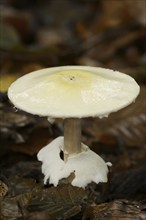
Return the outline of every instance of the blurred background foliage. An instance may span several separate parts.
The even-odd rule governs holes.
[[[145,16],[146,0],[140,0],[73,0],[25,0],[21,1],[17,0],[2,0],[0,6],[0,13],[1,17],[0,24],[0,57],[1,67],[0,71],[1,75],[1,91],[7,90],[8,85],[17,77],[34,70],[46,67],[62,65],[84,65],[99,66],[116,69],[127,73],[133,76],[140,82],[145,82],[145,68],[146,60],[145,56],[146,48],[145,40],[146,36],[146,20]]]

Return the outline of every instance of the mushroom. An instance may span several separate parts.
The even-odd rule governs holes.
[[[59,182],[62,178],[66,178],[73,174],[71,185],[85,188],[90,182],[100,183],[98,182],[107,182],[108,168],[112,164],[109,162],[105,162],[100,156],[95,153],[87,146],[81,143],[81,118],[88,117],[107,117],[110,113],[115,112],[125,107],[133,102],[138,95],[140,90],[138,85],[133,78],[120,72],[102,68],[83,66],[62,66],[39,70],[26,75],[16,80],[10,87],[8,91],[8,97],[16,107],[30,113],[51,118],[64,118],[64,137],[58,137],[38,152],[38,160],[42,162],[42,171],[45,176],[44,183],[46,183],[49,178],[49,183],[57,186]],[[60,154],[62,150],[65,158],[61,159]]]

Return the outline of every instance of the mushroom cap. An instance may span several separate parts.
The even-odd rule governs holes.
[[[57,67],[48,68],[32,72],[28,74],[23,76],[15,81],[9,88],[8,93],[8,97],[17,108],[33,114],[58,118],[67,118],[74,117],[79,118],[93,116],[91,117],[97,116],[101,117],[108,116],[111,112],[115,112],[132,103],[135,99],[139,93],[139,87],[135,80],[128,75],[115,71],[109,69],[85,66],[63,66]]]

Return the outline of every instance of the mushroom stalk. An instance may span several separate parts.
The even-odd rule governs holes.
[[[68,158],[68,156],[73,154],[77,154],[81,152],[81,119],[77,118],[68,118],[64,120],[64,146],[63,150],[64,154],[64,161],[66,162]]]

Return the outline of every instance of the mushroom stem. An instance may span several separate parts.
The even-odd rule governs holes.
[[[66,162],[68,158],[68,156],[72,154],[76,154],[81,152],[81,119],[75,118],[69,118],[64,120],[64,146],[63,150],[64,154],[64,161]]]

